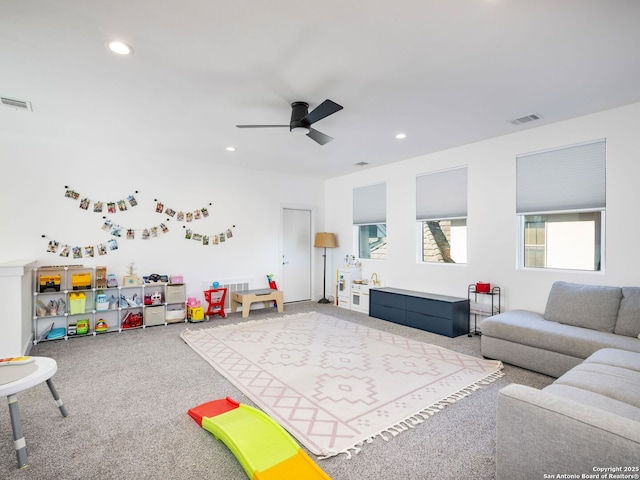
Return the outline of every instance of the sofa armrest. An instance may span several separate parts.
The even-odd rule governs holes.
[[[560,473],[583,475],[598,473],[596,468],[617,467],[640,467],[640,422],[636,421],[540,390],[522,385],[512,384],[499,390],[497,406],[496,470],[496,480],[532,479]]]

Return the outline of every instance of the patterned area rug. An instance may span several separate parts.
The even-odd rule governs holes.
[[[472,357],[318,313],[304,313],[205,329],[183,331],[182,339],[256,404],[284,427],[313,453],[322,457],[359,451],[361,446],[379,436],[386,439],[423,421],[449,404],[471,394],[475,390],[501,376],[502,363]]]

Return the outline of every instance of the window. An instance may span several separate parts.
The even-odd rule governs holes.
[[[386,259],[387,244],[386,225],[386,183],[379,184],[353,189],[353,223],[357,230],[358,246],[357,244],[358,256],[362,259]]]
[[[517,213],[520,219],[520,238],[519,255],[521,267],[597,271],[602,270],[604,227],[604,218],[606,203],[606,145],[604,139],[593,142],[525,155],[517,156]]]
[[[467,263],[467,229],[466,225],[467,207],[467,167],[462,167],[416,176],[416,218],[418,222],[419,240],[421,247],[419,256],[422,262],[448,263]]]

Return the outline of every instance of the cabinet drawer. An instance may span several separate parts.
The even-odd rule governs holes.
[[[166,303],[181,303],[186,302],[186,293],[184,284],[177,284],[173,285],[167,285],[166,290]]]
[[[164,306],[153,306],[149,307],[146,307],[144,311],[144,321],[146,326],[151,326],[160,325],[165,323],[165,310]]]
[[[453,303],[416,297],[407,297],[407,304],[406,309],[409,311],[419,313],[427,313],[430,315],[446,318],[451,318],[452,314]]]
[[[370,300],[371,304],[380,305],[395,308],[406,309],[406,296],[390,293],[377,291],[372,289],[370,292]]]
[[[406,311],[392,307],[388,307],[388,306],[370,303],[369,316],[381,319],[404,325],[406,324]]]
[[[423,330],[442,335],[453,337],[453,322],[449,319],[413,312],[407,312],[406,325]]]

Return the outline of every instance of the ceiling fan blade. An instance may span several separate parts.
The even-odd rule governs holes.
[[[237,128],[279,128],[284,127],[288,128],[291,126],[289,125],[236,125]]]
[[[303,120],[307,123],[312,124],[332,114],[337,112],[343,108],[342,106],[328,99],[327,99],[306,115]]]
[[[321,145],[324,145],[328,143],[333,140],[333,138],[319,131],[312,128],[311,128],[309,133],[306,135]]]

